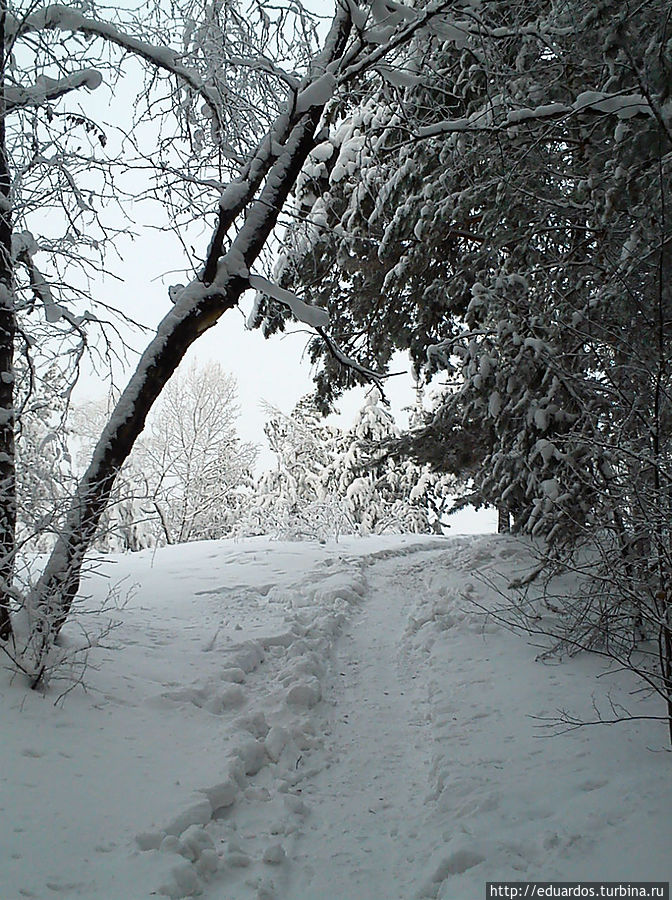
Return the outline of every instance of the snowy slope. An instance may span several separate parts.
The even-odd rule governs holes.
[[[281,544],[261,540],[199,543],[110,559],[88,578],[85,608],[96,610],[114,583],[127,603],[110,614],[90,612],[79,623],[94,637],[112,616],[119,624],[90,655],[82,683],[54,702],[73,683],[56,678],[46,696],[28,692],[6,672],[1,673],[3,766],[0,770],[0,879],[2,900],[67,897],[109,900],[202,896],[216,900],[408,900],[419,897],[465,900],[483,896],[487,879],[670,879],[672,785],[664,726],[645,721],[542,738],[537,717],[552,716],[561,708],[592,717],[592,703],[626,702],[631,711],[660,713],[657,704],[638,695],[627,675],[596,680],[604,664],[586,656],[560,665],[535,662],[536,650],[486,617],[471,601],[493,607],[501,601],[483,580],[520,573],[529,562],[525,545],[509,537],[389,537],[343,540],[337,544]],[[65,637],[72,647],[80,637],[73,623]]]

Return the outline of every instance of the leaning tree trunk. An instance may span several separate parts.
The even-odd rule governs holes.
[[[0,0],[0,257],[0,640],[8,641],[12,634],[10,602],[15,553],[16,495],[14,429],[14,370],[13,365],[16,328],[14,301],[14,286],[12,256],[12,227],[10,194],[11,180],[6,143],[4,86],[5,82],[5,25],[7,10],[5,0]]]
[[[218,221],[201,278],[187,287],[159,326],[157,334],[144,353],[97,444],[89,468],[83,476],[59,538],[28,604],[33,624],[33,638],[42,649],[56,637],[67,618],[80,583],[82,561],[96,533],[118,471],[130,453],[153,404],[193,342],[235,305],[248,286],[249,271],[275,227],[279,214],[311,149],[315,146],[315,137],[325,104],[323,100],[303,110],[290,100],[287,112],[281,115],[235,184],[224,190],[220,202]],[[314,61],[307,83],[324,74],[327,64],[342,57],[350,30],[350,15],[342,11],[336,15],[324,48]],[[233,224],[245,209],[245,221],[226,252],[222,245]],[[258,198],[254,196],[265,174],[265,182]]]

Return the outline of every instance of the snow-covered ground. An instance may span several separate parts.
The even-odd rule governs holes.
[[[529,563],[527,545],[507,536],[401,537],[344,538],[339,544],[275,543],[264,540],[200,543],[108,559],[86,582],[88,610],[99,608],[112,585],[125,604],[109,613],[89,613],[68,627],[65,641],[74,647],[82,626],[93,639],[112,617],[118,624],[91,653],[80,685],[56,677],[46,695],[28,691],[5,671],[0,675],[2,764],[0,768],[0,898],[77,898],[112,900],[201,896],[215,900],[405,900],[418,897],[467,900],[484,897],[487,880],[668,880],[672,873],[672,781],[664,725],[650,721],[586,728],[548,738],[539,723],[562,708],[593,719],[594,707],[623,702],[636,714],[662,712],[626,674],[597,679],[605,664],[585,655],[561,664],[535,661],[537,650],[480,611],[502,601],[487,584],[521,573]]]

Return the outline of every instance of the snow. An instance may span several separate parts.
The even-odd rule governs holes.
[[[572,107],[578,111],[587,108],[592,108],[598,111],[608,113],[615,113],[620,119],[628,119],[638,115],[651,115],[651,107],[645,96],[638,94],[612,94],[595,91],[586,91],[578,95]]]
[[[390,25],[386,26],[379,26],[368,28],[363,32],[363,39],[368,43],[375,45],[382,46],[388,44],[395,33],[397,29],[397,25]]]
[[[226,185],[221,193],[219,204],[221,209],[228,211],[235,209],[239,204],[243,202],[250,192],[250,185],[246,182],[233,182]]]
[[[378,73],[391,85],[398,88],[411,87],[421,83],[422,77],[408,71],[390,66],[379,65],[377,68]]]
[[[454,42],[455,46],[459,49],[467,47],[469,43],[469,38],[470,22],[464,22],[452,21],[446,18],[439,16],[433,16],[428,23],[427,28],[433,33],[443,40]]]
[[[505,128],[526,122],[551,118],[556,118],[573,113],[591,110],[615,116],[622,121],[639,115],[648,116],[652,114],[650,105],[644,96],[639,94],[612,94],[595,91],[585,91],[578,95],[571,105],[556,102],[533,107],[525,107],[508,111],[500,127]],[[441,134],[489,129],[494,124],[491,120],[491,109],[495,101],[491,100],[486,110],[479,110],[467,118],[441,121],[418,129],[418,137],[426,138]]]
[[[488,413],[491,418],[497,418],[502,408],[502,401],[500,393],[495,390],[490,395],[488,406]]]
[[[31,232],[26,230],[19,232],[14,232],[11,239],[12,257],[16,261],[22,254],[26,254],[31,257],[39,252],[39,245]]]
[[[295,106],[296,112],[301,113],[306,111],[312,107],[325,105],[331,98],[336,87],[336,78],[332,73],[327,72],[316,79],[299,93],[296,97]]]
[[[330,141],[324,141],[313,148],[310,154],[310,157],[317,162],[324,162],[330,159],[333,155],[336,148]]]
[[[523,108],[509,111],[506,117],[505,124],[510,125],[518,124],[527,120],[551,117],[564,114],[568,111],[568,107],[564,104],[558,103],[553,103],[531,108]]]
[[[50,4],[18,18],[10,14],[6,26],[6,38],[15,38],[19,34],[23,35],[50,29],[81,34],[87,36],[95,35],[131,53],[157,67],[178,76],[201,94],[211,108],[218,104],[218,94],[204,82],[198,70],[181,64],[179,54],[168,47],[148,43],[118,29],[113,24],[84,16],[77,9],[59,4]],[[66,77],[62,83],[65,91],[84,86],[93,91],[102,82],[102,76],[96,70],[87,70]],[[34,93],[37,88],[30,88],[29,93]],[[38,103],[41,90],[38,84]],[[20,105],[26,101],[22,99]]]
[[[660,705],[640,693],[626,672],[604,677],[605,664],[595,657],[537,661],[538,649],[482,611],[503,604],[494,588],[530,570],[530,544],[509,536],[396,536],[341,539],[340,543],[279,543],[264,538],[190,544],[103,559],[85,579],[78,617],[63,630],[63,653],[81,644],[80,627],[93,642],[112,616],[117,626],[89,652],[89,667],[55,674],[47,695],[27,691],[18,678],[0,670],[3,711],[3,766],[0,778],[0,845],[3,897],[66,898],[229,897],[244,900],[406,900],[417,897],[462,900],[483,896],[486,880],[668,880],[672,794],[664,724],[643,719],[614,727],[587,727],[546,738],[545,722],[563,708],[585,719],[621,703],[638,715],[660,715]],[[110,614],[99,611],[113,586],[120,601]]]
[[[249,274],[245,259],[242,251],[235,246],[231,246],[218,260],[217,271],[214,284],[222,289],[225,289],[232,277],[237,277],[246,278]],[[238,187],[236,185],[228,187]]]
[[[298,321],[316,327],[326,327],[329,322],[328,312],[323,308],[310,306],[302,301],[293,293],[276,285],[259,275],[250,275],[249,282],[252,288],[272,298],[288,307]]]

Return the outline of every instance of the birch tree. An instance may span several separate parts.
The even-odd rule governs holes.
[[[250,494],[253,482],[252,471],[256,455],[255,446],[241,441],[236,432],[236,421],[238,414],[236,381],[213,361],[200,366],[193,363],[170,381],[153,411],[145,434],[136,448],[136,467],[143,472],[149,502],[159,520],[158,540],[169,544],[220,538],[231,534]]]
[[[239,520],[246,510],[254,484],[252,472],[257,452],[255,446],[240,439],[236,426],[239,411],[236,380],[211,360],[201,364],[193,361],[176,372],[152,410],[145,429],[117,476],[107,507],[101,519],[94,547],[105,552],[141,550],[145,547],[227,537],[233,534]],[[109,401],[95,400],[75,407],[69,419],[72,443],[78,446],[77,459],[80,473],[88,464],[91,453],[109,416]]]

